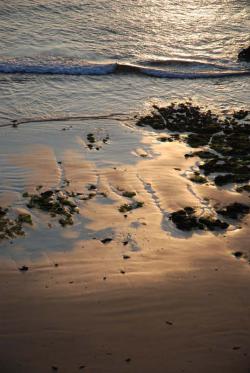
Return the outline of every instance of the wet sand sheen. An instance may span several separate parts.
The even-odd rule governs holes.
[[[59,131],[50,126],[36,145],[27,153],[26,140],[21,129],[18,135],[23,145],[23,156],[13,154],[8,160],[13,165],[30,170],[25,181],[24,191],[43,184],[45,189],[64,186],[67,179],[69,189],[75,192],[97,194],[92,198],[79,202],[80,214],[74,217],[74,226],[62,228],[57,222],[34,209],[32,215],[35,222],[44,221],[32,228],[25,227],[27,236],[3,245],[0,278],[3,285],[0,303],[2,324],[1,329],[1,369],[5,372],[49,372],[54,365],[61,372],[87,371],[92,372],[197,372],[201,371],[221,373],[246,372],[249,362],[249,299],[248,295],[249,265],[244,259],[236,260],[230,253],[239,249],[247,251],[246,239],[239,241],[236,237],[247,237],[249,229],[245,219],[241,227],[233,226],[223,235],[209,232],[181,233],[168,219],[170,212],[186,206],[199,206],[206,196],[214,202],[223,199],[227,202],[234,200],[244,202],[248,197],[229,190],[216,190],[210,185],[196,186],[186,178],[185,171],[194,165],[196,159],[184,159],[189,147],[180,143],[158,143],[154,133],[142,134],[123,125],[114,127],[111,121],[104,125],[111,139],[98,150],[87,148],[87,135],[92,132],[96,137],[105,136],[102,125],[90,123],[67,131]],[[134,199],[145,203],[142,207],[127,213],[121,213],[118,207],[132,200],[122,195],[124,191],[136,192]],[[17,206],[26,202],[13,185],[12,190]],[[24,264],[29,266],[28,273],[19,273],[17,267]],[[36,127],[25,132],[32,131],[28,141],[35,138]],[[48,136],[58,136],[53,147]],[[112,238],[109,243],[101,243],[104,238]],[[88,190],[94,184],[96,189]]]

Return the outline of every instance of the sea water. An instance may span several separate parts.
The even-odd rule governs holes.
[[[0,5],[0,124],[5,124],[13,120],[57,117],[118,112],[129,112],[142,109],[154,100],[169,101],[180,99],[191,98],[205,105],[218,107],[223,110],[248,106],[249,100],[250,65],[246,63],[237,61],[238,50],[249,44],[250,12],[250,4],[248,0],[160,0],[70,0],[13,0],[9,1],[1,0]]]

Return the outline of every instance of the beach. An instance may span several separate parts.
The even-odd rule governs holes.
[[[0,3],[0,305],[0,373],[88,372],[93,373],[245,373],[250,372],[249,225],[250,221],[249,184],[250,113],[249,102],[250,65],[245,59],[238,59],[238,53],[249,46],[249,22],[250,6],[248,0],[209,1],[112,0],[108,1],[62,0],[16,0]]]
[[[249,269],[249,247],[247,240],[249,233],[249,217],[233,225],[225,232],[192,231],[184,232],[176,228],[167,214],[184,207],[206,205],[208,199],[213,203],[248,202],[248,194],[218,188],[210,182],[202,185],[191,182],[187,176],[198,159],[184,157],[190,150],[189,146],[180,142],[159,142],[159,132],[137,128],[123,118],[122,122],[111,120],[87,121],[60,122],[56,129],[51,123],[31,123],[5,129],[8,133],[9,166],[21,169],[22,182],[16,181],[28,193],[42,193],[42,191],[63,189],[92,197],[78,201],[79,214],[74,215],[74,224],[63,227],[58,223],[58,218],[36,208],[29,209],[22,193],[7,193],[1,201],[1,205],[17,205],[15,213],[28,212],[32,217],[32,226],[24,223],[25,236],[6,241],[2,249],[1,290],[1,370],[5,372],[44,372],[54,370],[65,372],[85,371],[94,372],[151,372],[155,370],[159,372],[197,372],[202,369],[206,372],[247,372],[249,360],[249,308],[248,291]],[[123,213],[118,209],[133,198],[144,203],[142,207]],[[95,139],[94,148],[88,148],[88,138],[90,128]],[[233,253],[243,251],[244,257],[237,259]],[[123,192],[137,193],[134,197]],[[27,271],[20,270],[25,264]],[[20,139],[16,147],[16,137]]]

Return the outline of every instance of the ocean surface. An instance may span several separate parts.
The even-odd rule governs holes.
[[[203,104],[215,106],[223,110],[239,107],[246,107],[249,103],[250,66],[246,63],[237,61],[238,50],[249,44],[250,14],[250,0],[191,0],[187,1],[167,0],[112,0],[108,1],[80,0],[8,0],[0,3],[0,124],[5,124],[16,119],[48,118],[92,114],[103,114],[141,110],[155,100],[168,101],[176,99],[191,98]]]

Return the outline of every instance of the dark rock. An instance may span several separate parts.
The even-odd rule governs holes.
[[[241,120],[247,117],[247,116],[249,112],[246,110],[241,110],[237,111],[233,113],[233,117],[239,120]]]
[[[29,214],[21,213],[23,214],[19,214],[17,220],[20,223],[25,223],[31,225],[33,224],[32,219],[30,214]]]
[[[131,204],[125,204],[119,207],[119,211],[122,213],[130,211],[134,209],[135,209],[143,207],[144,203],[145,202],[136,201]],[[124,215],[124,217],[128,217],[126,216]]]
[[[189,181],[194,181],[192,182],[203,184],[207,182],[207,179],[203,176],[196,172],[192,175],[191,175],[189,179],[191,180]]]
[[[238,259],[242,257],[243,255],[243,253],[239,251],[237,251],[232,254]]]
[[[74,194],[68,192],[64,192],[60,190],[48,190],[40,194],[36,194],[30,195],[30,199],[26,207],[40,209],[49,213],[53,218],[57,215],[63,215],[59,220],[59,222],[63,227],[67,225],[73,225],[73,220],[72,216],[76,213],[78,213],[78,209],[76,204],[73,200],[68,197],[72,198]]]
[[[102,239],[101,242],[104,244],[110,243],[113,239],[111,238],[104,238],[106,239]]]
[[[124,191],[122,194],[123,197],[129,198],[133,198],[136,194],[135,192]]]
[[[17,268],[20,270],[18,271],[27,272],[29,269],[29,267],[25,265],[22,265],[24,266]]]
[[[240,193],[242,192],[246,192],[250,193],[250,185],[243,185],[243,186],[236,188],[236,191]]]
[[[234,202],[236,203],[231,204],[227,206],[222,209],[217,210],[217,213],[224,216],[228,218],[235,219],[239,219],[237,218],[242,217],[248,214],[250,210],[250,207],[247,205],[240,203]]]
[[[249,181],[250,178],[250,174],[242,175],[227,174],[225,175],[220,175],[215,177],[214,181],[216,185],[221,186],[222,186],[229,183],[241,183]]]
[[[179,210],[175,212],[170,215],[170,219],[174,222],[178,229],[186,231],[190,231],[196,229],[204,230],[205,229],[212,231],[219,229],[220,230],[224,230],[228,228],[229,224],[209,216],[208,217],[202,216],[204,217],[197,217],[195,214],[195,210],[191,207],[186,207],[182,210]]]
[[[164,322],[168,325],[172,326],[173,324],[173,322],[168,321]]]
[[[250,62],[250,46],[248,47],[243,49],[239,52],[238,57],[239,60],[243,60],[249,62]]]
[[[123,255],[123,259],[125,260],[130,259],[130,256],[128,255]]]

